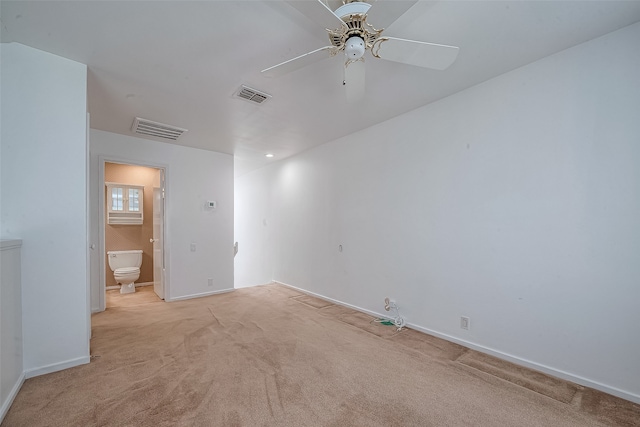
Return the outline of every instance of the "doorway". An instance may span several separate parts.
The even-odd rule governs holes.
[[[108,159],[100,159],[100,214],[101,267],[100,282],[100,304],[102,311],[110,306],[137,305],[141,300],[157,301],[164,300],[166,291],[165,269],[165,205],[166,171],[164,167],[136,164]],[[135,282],[134,292],[120,293],[121,285],[116,280],[109,262],[108,252],[120,251],[133,251],[141,254],[140,276]]]

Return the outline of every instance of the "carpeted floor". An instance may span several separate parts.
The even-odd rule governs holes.
[[[1,426],[347,426],[640,426],[640,406],[617,398],[519,367],[412,330],[396,332],[394,327],[371,323],[372,317],[274,284],[238,290],[230,293],[179,302],[113,307],[92,317],[91,364],[27,380]]]

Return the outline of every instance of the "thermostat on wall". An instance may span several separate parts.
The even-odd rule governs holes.
[[[205,205],[207,208],[211,209],[215,209],[217,204],[216,201],[207,201]]]

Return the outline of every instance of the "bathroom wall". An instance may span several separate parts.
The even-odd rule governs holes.
[[[144,186],[143,201],[143,225],[119,225],[105,224],[105,265],[109,266],[106,251],[143,249],[143,256],[140,276],[136,283],[153,282],[153,245],[150,241],[153,237],[153,188],[160,186],[160,173],[158,169],[140,166],[115,163],[105,163],[105,182],[110,182],[131,185]],[[106,273],[106,286],[117,286],[112,271],[107,268]],[[105,209],[109,203],[105,202]],[[109,197],[105,192],[105,197]]]

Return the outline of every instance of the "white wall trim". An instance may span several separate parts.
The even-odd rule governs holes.
[[[173,298],[165,298],[165,301],[170,302],[178,301],[209,296],[219,294],[235,291],[235,288],[231,288],[227,289],[219,290],[209,292],[193,294],[181,296]]]
[[[86,237],[86,245],[87,249],[86,256],[86,301],[87,307],[86,311],[87,319],[87,354],[90,354],[90,343],[92,335],[91,320],[92,311],[91,290],[91,265],[92,253],[95,249],[95,245],[92,245],[91,238],[91,227],[92,223],[91,216],[91,180],[90,167],[91,163],[90,158],[90,113],[86,112],[86,119],[85,163],[85,193]]]
[[[77,358],[58,363],[48,365],[41,367],[25,370],[24,374],[26,379],[27,379],[42,375],[59,371],[81,365],[90,363],[90,356],[85,356]]]
[[[98,188],[93,190],[98,190],[99,213],[98,226],[99,272],[98,301],[99,301],[97,312],[106,310],[106,264],[104,259],[104,254],[106,253],[105,232],[105,191],[104,187],[105,163],[106,159],[102,156],[98,156],[98,180],[97,184]]]
[[[640,396],[632,393],[578,376],[524,359],[464,340],[445,334],[408,322],[405,326],[419,331],[463,346],[498,358],[525,367],[548,374],[552,376],[607,393],[635,403],[640,403]],[[279,284],[294,289],[303,293],[343,306],[377,317],[387,318],[388,316],[321,295],[280,281],[273,280],[273,283]]]
[[[353,305],[337,300],[294,286],[286,283],[274,280],[272,283],[278,284],[294,289],[303,293],[309,295],[331,302],[340,305],[380,318],[389,318],[389,316],[382,314]]]
[[[18,239],[3,239],[1,242],[0,246],[0,250],[4,251],[5,250],[21,249],[22,245],[22,240]]]
[[[154,285],[154,282],[144,282],[140,283],[135,283],[135,287],[137,288],[139,287],[150,286]],[[105,290],[119,290],[121,286],[117,285],[113,285],[115,286],[106,286]]]
[[[464,340],[410,323],[406,323],[408,327],[433,336],[452,342],[459,344],[463,346],[498,358],[525,367],[565,380],[587,387],[595,389],[636,403],[640,403],[640,396],[635,394],[599,383],[580,376],[575,375],[521,358]]]
[[[0,408],[0,424],[2,422],[12,404],[14,400],[21,388],[26,378],[24,371],[18,379],[12,388],[11,391],[4,402],[2,402],[2,406]]]
[[[143,282],[139,283],[135,283],[135,287],[138,288],[138,287],[153,286],[154,284],[154,282]]]

